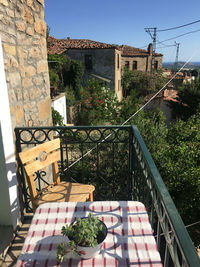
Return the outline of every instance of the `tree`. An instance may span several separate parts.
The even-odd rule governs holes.
[[[195,80],[187,83],[178,88],[178,96],[177,94],[176,102],[172,101],[168,101],[169,106],[172,110],[172,114],[174,118],[179,118],[185,120],[186,120],[191,116],[200,110],[200,80],[199,78]]]
[[[173,124],[167,127],[164,123],[165,118],[160,110],[155,112],[151,112],[145,113],[141,112],[130,122],[137,125],[146,144],[164,181],[186,226],[187,225],[200,220],[200,151],[200,113],[198,112],[185,121],[181,120],[178,120]],[[195,227],[190,233],[192,238],[195,243],[198,242],[199,234]]]
[[[166,79],[163,77],[162,72],[161,70],[156,70],[152,73],[140,71],[136,71],[136,70],[131,71],[127,68],[125,68],[124,71],[122,78],[122,83],[125,97],[129,96],[134,90],[134,94],[136,98],[143,98],[147,95],[153,92],[155,92],[162,88],[162,87],[165,83]]]
[[[67,57],[64,55],[59,55],[56,54],[52,55],[48,55],[49,68],[50,82],[51,86],[55,86],[60,88],[60,91],[64,91],[65,87],[65,91],[75,98],[76,100],[80,100],[80,92],[81,90],[84,71],[84,66],[82,62],[80,61],[72,60]]]
[[[48,55],[48,59],[50,76],[50,81],[51,83],[51,76],[57,75],[59,78],[59,82],[58,86],[61,88],[64,88],[65,85],[64,84],[63,71],[64,67],[66,64],[66,56],[62,55],[59,55],[55,54],[53,55]]]
[[[73,89],[75,93],[76,98],[79,99],[80,99],[80,93],[82,84],[83,76],[85,69],[83,63],[80,61],[71,60],[70,69],[70,84],[71,84]]]

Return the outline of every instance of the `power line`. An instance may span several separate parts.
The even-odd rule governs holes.
[[[176,29],[191,25],[196,23],[200,22],[200,20],[199,20],[189,23],[183,25],[170,28],[167,29],[157,30],[159,32],[167,31]]]
[[[197,30],[188,32],[184,34],[179,35],[165,40],[161,41],[161,43],[164,42],[172,40],[183,36],[188,34],[195,33],[200,31],[200,29]]]
[[[174,46],[176,45],[166,45],[160,41],[157,41],[156,44],[161,44],[165,47],[157,47],[157,49],[163,48],[167,47],[165,48]],[[145,48],[149,45],[146,45],[142,47],[139,47],[139,49]]]
[[[168,46],[157,47],[157,49],[163,49],[171,47],[175,47],[177,45],[166,45]]]

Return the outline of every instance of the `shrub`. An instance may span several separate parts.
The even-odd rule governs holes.
[[[52,115],[53,125],[57,125],[61,126],[65,125],[63,123],[64,119],[60,114],[58,111],[56,111],[52,106]]]
[[[114,93],[114,91],[112,91],[108,88],[103,86],[102,83],[95,79],[92,79],[88,81],[88,86],[85,90],[81,92],[81,97],[82,111],[80,115],[81,119],[80,123],[84,125],[93,125],[110,123],[111,124],[116,121],[115,120],[117,115],[119,104],[117,98]]]

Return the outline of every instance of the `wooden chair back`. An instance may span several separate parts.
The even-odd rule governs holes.
[[[42,144],[40,144],[26,151],[22,152],[19,153],[19,157],[24,168],[30,193],[32,200],[36,198],[36,197],[40,192],[38,193],[36,189],[35,182],[34,183],[35,175],[34,177],[35,172],[39,171],[47,167],[52,164],[53,178],[53,183],[55,184],[59,184],[60,182],[59,170],[58,166],[58,162],[60,159],[60,140],[61,139],[57,138],[53,140]]]

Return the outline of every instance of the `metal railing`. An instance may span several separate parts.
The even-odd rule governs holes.
[[[162,260],[164,266],[189,266],[193,267],[200,266],[200,262],[198,256],[187,231],[180,217],[164,183],[144,142],[136,126],[81,126],[77,127],[45,127],[15,128],[16,140],[16,149],[18,153],[23,150],[23,146],[32,146],[56,138],[60,138],[61,142],[61,157],[60,170],[62,179],[69,181],[94,184],[95,188],[94,200],[137,200],[143,202],[147,209]],[[31,210],[28,191],[23,175],[19,167],[19,172],[21,176],[21,184],[25,206],[27,211]],[[38,189],[40,189],[42,182],[48,183],[43,171],[35,178],[38,182]]]

